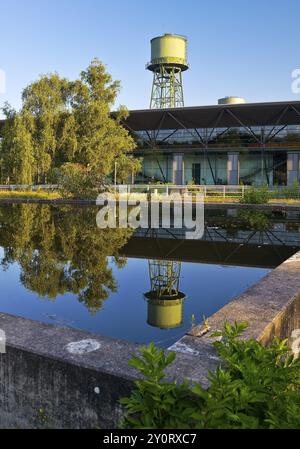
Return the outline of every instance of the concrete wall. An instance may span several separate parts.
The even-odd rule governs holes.
[[[54,326],[6,314],[0,314],[0,328],[6,333],[6,353],[0,355],[0,428],[113,428],[117,426],[122,416],[118,399],[129,394],[134,380],[138,379],[136,371],[128,366],[128,360],[140,349],[135,344],[108,338],[74,329]],[[185,377],[201,382],[205,382],[206,367],[200,359],[195,360],[192,354],[180,354],[175,363],[169,371],[170,378],[182,381]],[[43,415],[47,418],[47,423],[42,422]],[[42,409],[42,418],[38,411]]]

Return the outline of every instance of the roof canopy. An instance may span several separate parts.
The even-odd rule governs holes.
[[[167,109],[132,110],[124,124],[130,129],[135,131],[144,130],[169,129],[180,128],[201,128],[251,126],[260,126],[291,125],[300,124],[300,101],[289,102],[255,103],[229,105],[222,105],[190,107]]]
[[[293,125],[300,124],[300,101],[289,101],[285,102],[253,103],[244,104],[222,105],[189,107],[166,109],[157,109],[135,110],[130,111],[129,116],[124,123],[128,128],[135,131],[146,130],[192,128],[212,128],[216,127],[221,128],[245,126],[251,127],[260,126]],[[4,120],[0,120],[0,129],[4,124]]]

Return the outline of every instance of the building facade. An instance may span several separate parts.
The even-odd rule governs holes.
[[[143,158],[142,172],[137,176],[135,181],[140,183],[157,182],[181,184],[260,185],[277,186],[299,184],[300,158],[300,101],[292,102],[233,104],[221,104],[213,106],[189,107],[166,109],[131,111],[127,120],[123,124],[137,140],[137,149],[134,154]]]

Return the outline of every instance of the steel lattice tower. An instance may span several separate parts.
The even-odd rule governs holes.
[[[147,69],[153,72],[153,83],[150,104],[150,109],[180,107],[184,106],[183,88],[182,79],[182,72],[188,69],[187,58],[187,39],[183,36],[168,34],[153,38],[151,41],[151,62],[146,65]]]
[[[180,296],[179,288],[181,267],[181,262],[170,261],[162,260],[149,260],[149,272],[151,288],[152,295],[158,299],[169,299],[176,298]]]
[[[151,290],[144,295],[147,300],[148,306],[148,317],[147,322],[152,326],[158,327],[162,329],[166,329],[178,327],[182,324],[183,316],[183,303],[185,298],[185,294],[179,290],[181,267],[181,262],[162,260],[151,260],[149,262],[149,270]]]

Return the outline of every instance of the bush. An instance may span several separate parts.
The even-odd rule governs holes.
[[[282,197],[286,199],[299,199],[300,189],[300,188],[299,184],[295,181],[294,181],[291,186],[284,187],[279,193],[278,198]]]
[[[268,190],[268,187],[264,187],[256,188],[253,187],[245,189],[244,195],[241,199],[241,203],[248,204],[266,204],[270,200],[271,196]]]
[[[215,333],[214,336],[222,335],[222,340],[214,343],[220,359],[221,364],[216,371],[209,373],[210,387],[206,390],[200,384],[192,385],[187,382],[180,384],[165,381],[165,369],[175,360],[175,353],[166,353],[150,344],[148,348],[142,346],[139,357],[131,358],[130,365],[134,367],[143,375],[143,379],[135,382],[135,388],[130,397],[120,400],[125,409],[125,416],[121,427],[130,428],[166,429],[175,428],[199,429],[210,428],[250,428],[254,429],[279,428],[300,428],[300,390],[299,359],[294,359],[285,342],[275,338],[269,347],[265,347],[253,339],[246,341],[239,338],[247,325],[243,323],[231,325],[226,323],[222,333]]]
[[[59,179],[60,189],[63,196],[71,196],[75,198],[96,198],[100,190],[98,189],[103,188],[104,184],[102,178],[95,172],[84,166],[80,164],[74,163],[65,163],[60,169]]]

